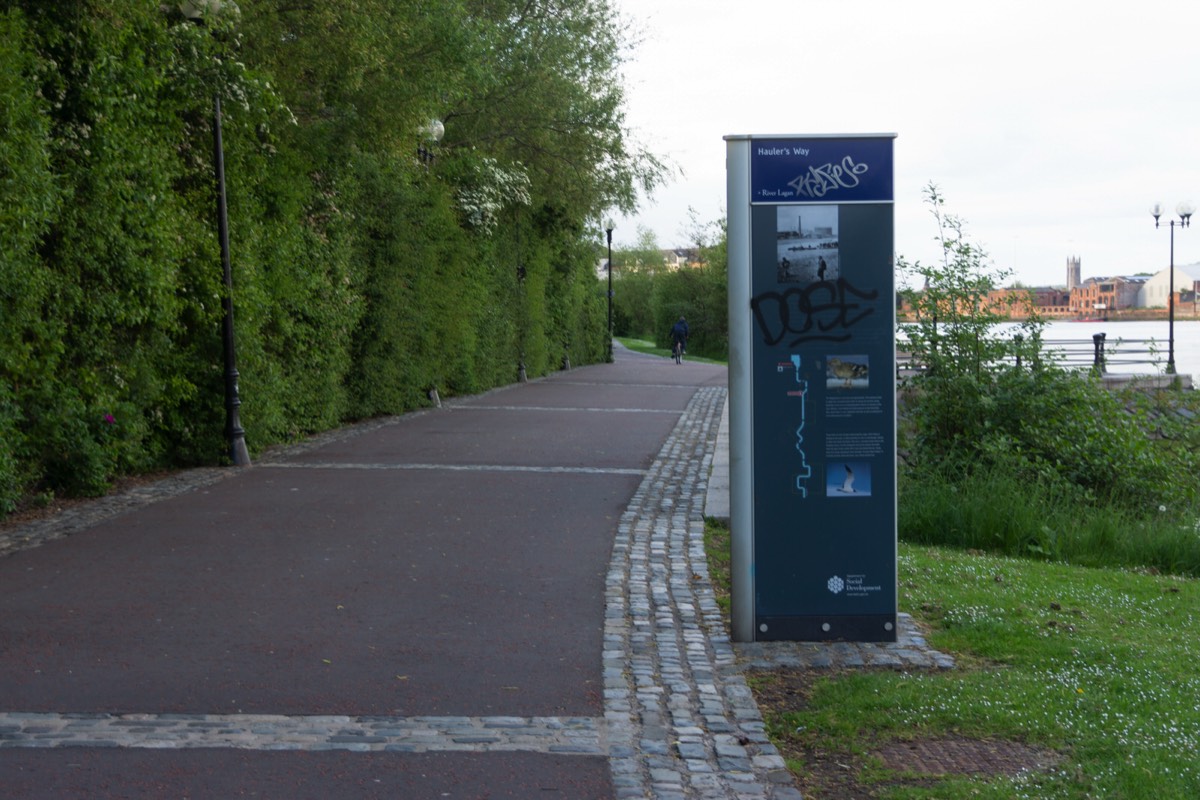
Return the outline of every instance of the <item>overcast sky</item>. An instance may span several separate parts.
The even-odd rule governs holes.
[[[689,206],[706,222],[726,216],[725,134],[895,133],[896,251],[902,256],[927,262],[939,259],[933,220],[923,202],[923,186],[937,182],[951,211],[966,220],[968,236],[988,251],[994,263],[1028,285],[1065,284],[1067,257],[1080,256],[1083,278],[1158,271],[1170,262],[1167,226],[1156,231],[1148,207],[1161,200],[1173,219],[1178,201],[1200,202],[1200,3],[1174,0],[1138,5],[1056,0],[1021,0],[984,4],[954,0],[655,0],[612,0],[623,16],[643,31],[643,41],[626,70],[628,124],[639,143],[671,160],[684,173],[649,200],[634,218],[615,216],[614,245],[634,246],[639,225],[652,229],[661,247],[685,246]],[[1200,215],[1195,229],[1175,230],[1175,264],[1200,261]]]

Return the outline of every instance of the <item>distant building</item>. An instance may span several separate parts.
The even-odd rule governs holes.
[[[658,254],[661,259],[661,265],[655,262],[653,256],[654,251],[625,251],[614,255],[613,271],[615,276],[619,276],[623,270],[642,272],[652,274],[661,269],[672,271],[685,267],[696,268],[704,264],[699,258],[699,250],[692,248],[658,249]],[[595,267],[597,278],[606,279],[608,272],[608,262],[606,257],[597,259]]]
[[[990,290],[982,305],[988,311],[1020,317],[1031,306],[1038,316],[1046,319],[1107,317],[1110,313],[1142,308],[1166,308],[1170,278],[1169,267],[1152,276],[1140,275],[1082,278],[1080,256],[1069,256],[1066,261],[1066,286],[1018,287]],[[1186,265],[1175,265],[1176,312],[1200,314],[1200,262]],[[904,317],[915,312],[905,300],[898,303],[898,313]]]
[[[682,267],[693,267],[700,266],[697,250],[689,248],[675,248],[661,251],[664,266],[669,270],[676,270]]]
[[[1104,316],[1107,312],[1138,307],[1140,294],[1147,280],[1146,276],[1116,276],[1103,278],[1089,278],[1070,291],[1070,306],[1072,313],[1081,316]]]
[[[1138,302],[1138,306],[1152,308],[1165,308],[1168,304],[1167,300],[1170,289],[1170,267],[1160,271],[1145,281],[1142,287]],[[1174,265],[1174,288],[1177,293],[1186,292],[1193,294],[1200,288],[1200,262],[1186,265]]]
[[[1057,287],[1037,287],[1029,290],[1032,297],[1034,307],[1041,316],[1046,317],[1070,316],[1070,291]]]
[[[1058,287],[1022,287],[996,289],[988,292],[985,306],[989,311],[1021,317],[1031,310],[1042,317],[1065,317],[1071,315],[1069,304],[1069,293]]]

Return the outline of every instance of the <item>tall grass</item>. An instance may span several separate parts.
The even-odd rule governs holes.
[[[1200,578],[1200,521],[1192,521],[1166,509],[1149,508],[1140,513],[1114,504],[1097,505],[1066,490],[1061,484],[1041,484],[999,467],[975,471],[968,482],[934,471],[902,470],[899,494],[899,537],[907,542],[977,550],[1006,555],[1050,560],[1089,567],[1130,567]]]

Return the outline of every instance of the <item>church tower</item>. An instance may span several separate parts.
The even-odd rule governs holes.
[[[1081,259],[1077,256],[1072,256],[1067,259],[1067,283],[1066,287],[1068,292],[1077,287],[1081,284]]]

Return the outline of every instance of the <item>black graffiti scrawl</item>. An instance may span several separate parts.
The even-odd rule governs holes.
[[[872,302],[879,298],[879,290],[857,288],[840,276],[836,281],[820,281],[804,287],[791,288],[784,291],[768,291],[751,298],[751,307],[755,322],[766,346],[775,346],[791,336],[784,346],[794,347],[807,342],[846,342],[852,337],[851,328],[874,313],[877,309]]]

